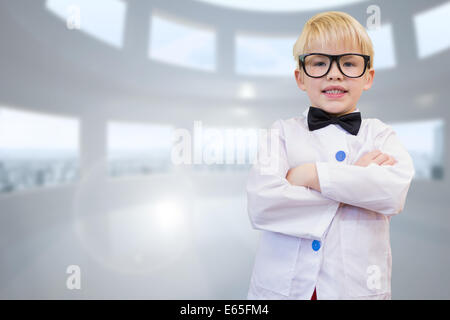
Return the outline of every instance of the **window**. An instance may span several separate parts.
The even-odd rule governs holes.
[[[123,38],[126,7],[125,1],[115,0],[97,0],[93,1],[87,0],[46,0],[46,8],[55,14],[66,22],[72,19],[78,19],[81,30],[92,36],[113,46],[120,48],[123,44]]]
[[[163,125],[147,124],[116,122],[109,122],[107,132],[108,145],[107,147],[108,169],[109,175],[113,177],[135,175],[141,175],[164,172],[168,171],[171,167],[172,127]]]
[[[329,8],[335,8],[340,6],[353,4],[364,1],[366,0],[320,0],[310,1],[288,0],[260,0],[256,1],[252,0],[196,0],[211,4],[230,8],[234,9],[262,11],[279,12],[305,11]]]
[[[215,70],[215,34],[212,30],[189,23],[178,21],[173,18],[168,18],[159,14],[153,14],[152,19],[150,37],[150,41],[149,56],[153,59],[167,63],[183,66],[210,71]]]
[[[52,186],[74,181],[79,177],[79,120],[71,118],[25,111],[20,111],[15,109],[0,107],[0,192],[11,192],[35,187]]]
[[[377,29],[367,31],[372,41],[374,49],[375,54],[374,61],[374,66],[375,70],[380,69],[392,68],[396,66],[395,49],[392,34],[392,26],[389,24],[387,24],[382,26]]]
[[[409,152],[413,160],[416,172],[414,179],[442,179],[444,174],[444,156],[444,121],[440,119],[432,120],[416,122],[400,123],[392,124],[392,127],[396,132],[399,138]]]
[[[255,75],[286,76],[292,76],[296,65],[292,53],[292,49],[296,39],[295,37],[278,37],[258,36],[238,34],[236,38],[236,60],[236,73],[241,74]]]
[[[449,18],[450,14],[450,1],[444,4],[430,10],[418,14],[414,16],[414,22],[417,42],[419,58],[424,58],[443,51],[450,47],[450,38],[448,35],[448,30],[450,30],[450,22]]]

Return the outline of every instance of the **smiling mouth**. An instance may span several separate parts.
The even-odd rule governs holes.
[[[322,93],[331,94],[342,94],[348,92],[344,90],[332,89],[334,90],[323,90]]]

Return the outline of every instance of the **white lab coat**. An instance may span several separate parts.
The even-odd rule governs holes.
[[[389,235],[390,217],[403,211],[408,190],[415,171],[411,157],[398,139],[392,128],[377,119],[363,119],[359,132],[356,136],[349,134],[335,123],[314,131],[309,131],[307,123],[308,107],[301,116],[285,120],[276,120],[271,128],[280,132],[267,142],[262,140],[258,147],[258,161],[250,171],[247,184],[248,212],[252,227],[262,231],[249,287],[248,299],[310,299],[316,287],[317,299],[391,299],[391,251]],[[288,170],[299,165],[312,162],[316,163],[321,192],[304,187],[292,185],[285,178]],[[374,164],[364,167],[353,165],[362,155],[376,149],[393,156],[398,162],[394,165],[381,166]],[[268,157],[277,164],[273,172],[264,171],[261,157],[275,140],[279,143],[279,149]],[[345,152],[345,158],[338,162],[337,151]]]

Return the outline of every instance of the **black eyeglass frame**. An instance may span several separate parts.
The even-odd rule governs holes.
[[[308,53],[310,54],[305,54],[299,55],[299,63],[300,67],[302,67],[306,75],[312,78],[320,78],[326,76],[329,72],[333,63],[333,61],[336,61],[337,66],[340,72],[345,76],[349,78],[358,78],[363,76],[366,71],[368,66],[370,62],[370,56],[368,55],[359,54],[355,53],[348,53],[337,55],[332,55],[321,53]],[[305,68],[304,63],[306,56],[317,55],[325,56],[329,58],[330,62],[328,69],[323,75],[319,76],[313,76],[309,75]],[[364,68],[362,73],[358,76],[349,76],[344,73],[341,68],[339,62],[341,57],[343,56],[347,56],[348,55],[355,55],[360,56],[364,58]]]

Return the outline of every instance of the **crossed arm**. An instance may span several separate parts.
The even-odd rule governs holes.
[[[270,140],[270,146],[274,142],[280,146],[279,150],[269,157],[269,163],[275,163],[274,171],[267,172],[262,171],[264,161],[259,160],[250,172],[247,183],[247,194],[248,212],[251,224],[256,229],[277,232],[298,237],[313,239],[321,239],[339,207],[343,203],[366,209],[387,215],[393,215],[402,211],[408,189],[414,173],[412,161],[405,148],[401,145],[392,129],[387,128],[378,134],[374,139],[374,147],[380,149],[365,154],[354,164],[348,164],[328,162],[319,162],[305,164],[291,168],[288,163],[283,127],[278,120],[271,128],[278,129],[279,134]],[[268,154],[268,145],[262,144],[259,149],[258,156]]]
[[[286,178],[290,183],[292,185],[302,186],[306,187],[311,188],[319,192],[321,192],[318,173],[317,168],[315,163],[308,163],[292,168],[287,172]],[[391,156],[378,150],[374,150],[363,155],[354,165],[365,167],[372,163],[379,165],[394,165],[398,161]]]

